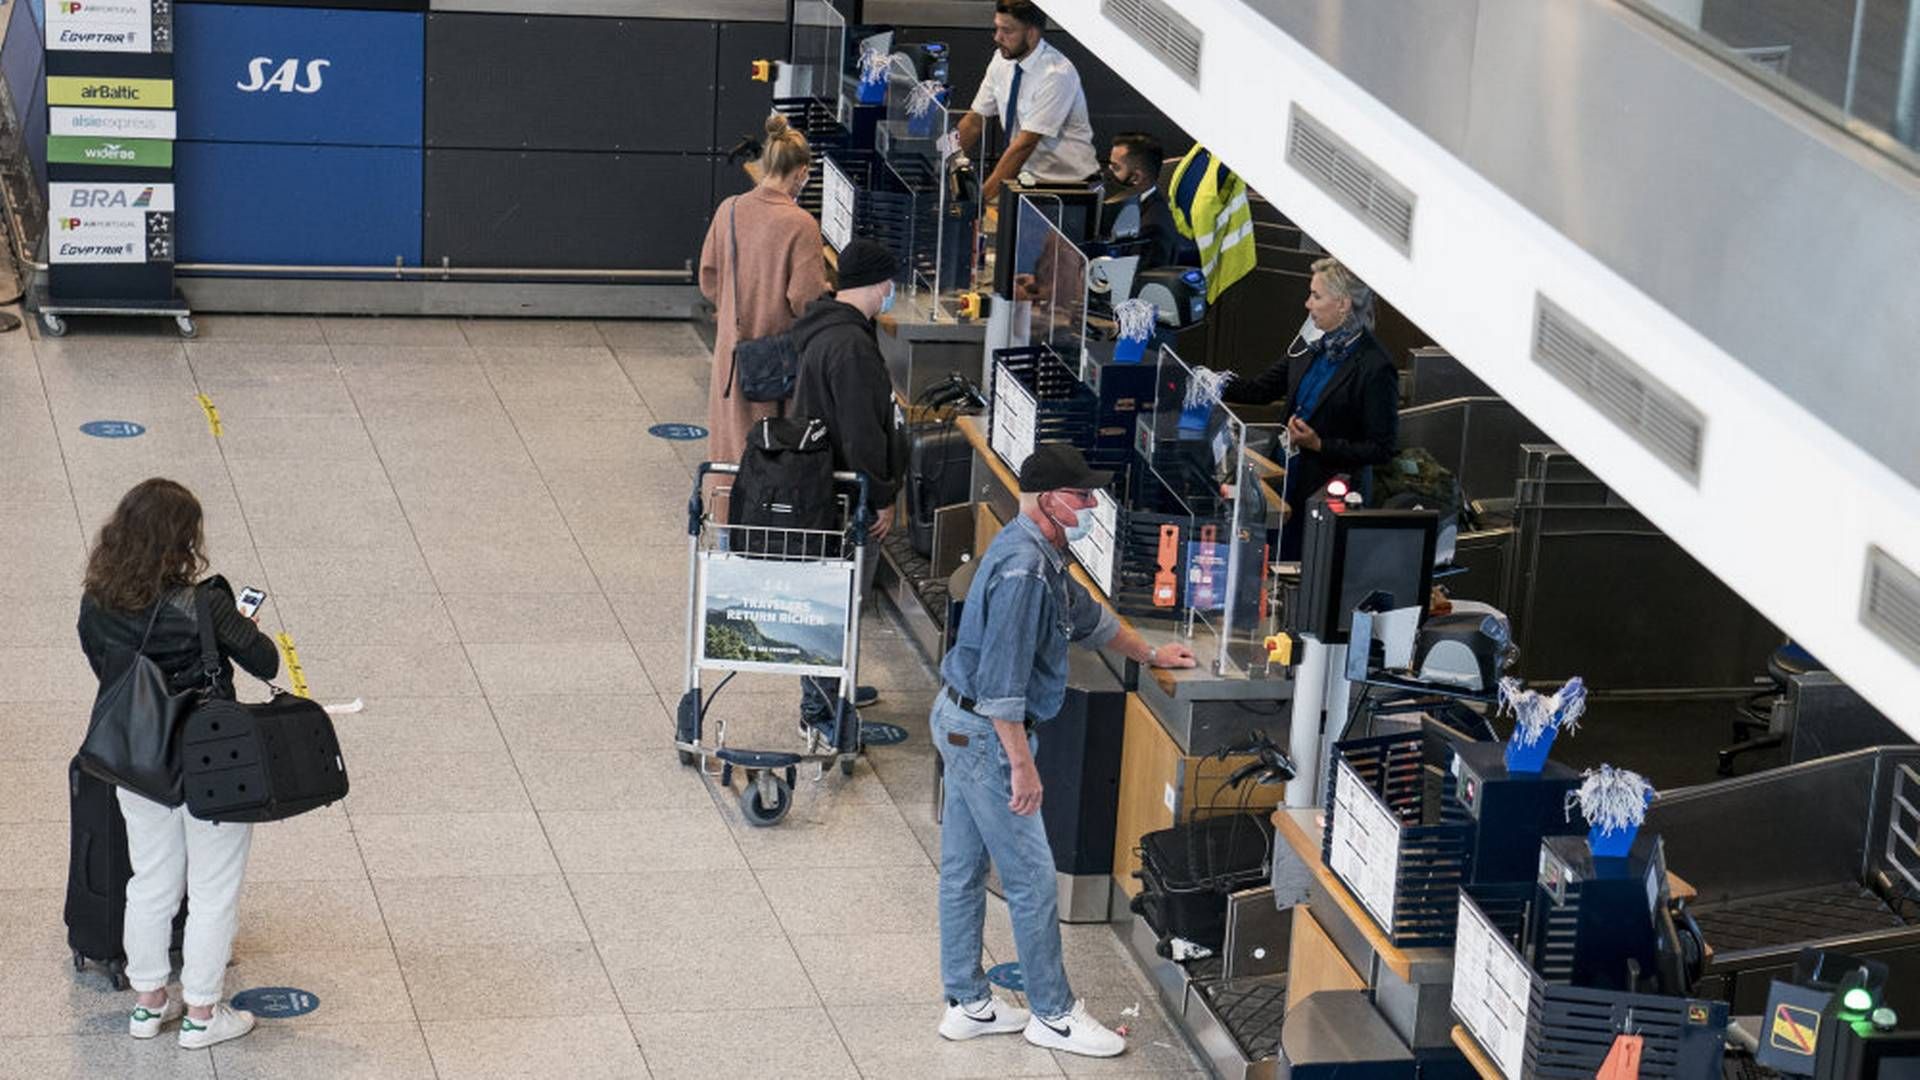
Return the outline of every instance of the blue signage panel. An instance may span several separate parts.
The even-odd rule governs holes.
[[[82,433],[93,437],[104,438],[126,438],[137,437],[147,432],[145,426],[136,422],[113,420],[96,420],[83,423],[80,427]]]
[[[309,992],[291,987],[266,987],[246,990],[236,994],[232,1000],[233,1007],[251,1012],[262,1019],[282,1019],[308,1014],[319,1008],[319,997]]]
[[[695,440],[706,438],[709,434],[706,428],[700,425],[687,423],[658,423],[649,427],[649,433],[655,437],[671,440]]]
[[[176,8],[175,94],[181,140],[320,143],[371,146],[421,146],[422,139],[425,15],[414,13],[186,3]]]
[[[177,247],[180,262],[247,262],[391,266],[398,257],[409,265],[419,265],[422,233],[422,151],[414,149],[182,142],[175,144]]]
[[[986,975],[990,984],[1018,992],[1025,992],[1024,977],[1021,965],[1017,962],[1009,962],[996,965],[987,970]]]
[[[897,725],[867,721],[862,721],[860,726],[862,743],[866,746],[889,746],[903,743],[909,736],[907,730]]]

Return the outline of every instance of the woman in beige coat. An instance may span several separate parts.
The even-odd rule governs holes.
[[[717,208],[701,253],[700,284],[703,294],[716,305],[716,335],[709,394],[709,460],[739,462],[751,424],[778,411],[782,403],[746,401],[732,375],[735,342],[786,332],[809,303],[827,291],[822,238],[818,221],[795,201],[807,182],[812,156],[805,135],[790,128],[785,117],[775,113],[768,121],[766,142],[760,159],[761,181],[752,191],[725,199]],[[730,221],[737,234],[738,271],[736,280]]]

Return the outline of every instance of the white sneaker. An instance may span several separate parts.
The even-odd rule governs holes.
[[[204,1022],[194,1020],[191,1016],[183,1017],[178,1040],[181,1047],[187,1049],[200,1049],[241,1037],[253,1030],[257,1022],[255,1015],[248,1011],[234,1009],[223,1003],[213,1006],[212,1015]]]
[[[948,1040],[961,1041],[984,1035],[1012,1033],[1022,1031],[1028,1024],[1030,1015],[1027,1010],[1010,1004],[991,995],[971,1004],[950,1003],[939,1029],[939,1034]]]
[[[1113,1057],[1122,1054],[1127,1047],[1124,1038],[1092,1018],[1087,1012],[1083,1001],[1076,1001],[1072,1010],[1066,1015],[1049,1020],[1034,1014],[1024,1029],[1025,1040],[1037,1046],[1092,1057]]]
[[[184,1001],[170,996],[157,1010],[136,1004],[129,1021],[129,1031],[133,1038],[150,1039],[159,1035],[165,1026],[181,1018],[185,1012]]]

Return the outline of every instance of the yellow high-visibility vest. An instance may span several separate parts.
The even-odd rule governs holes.
[[[1169,202],[1178,231],[1195,241],[1200,253],[1210,304],[1226,289],[1257,266],[1257,249],[1246,183],[1197,143],[1180,161],[1169,183]]]

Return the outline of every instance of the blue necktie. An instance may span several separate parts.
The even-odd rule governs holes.
[[[1006,137],[1010,140],[1018,130],[1019,114],[1019,94],[1023,72],[1022,67],[1016,63],[1009,90],[1007,110],[1004,122]]]

